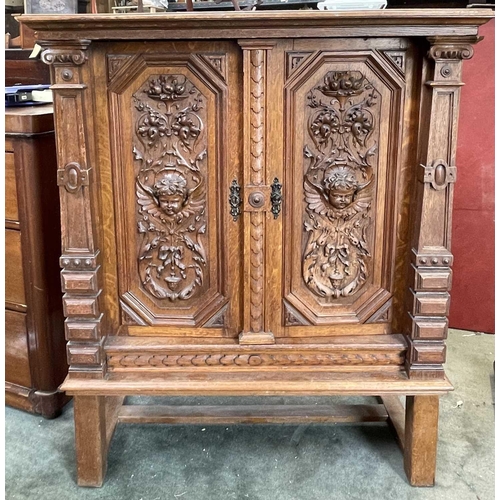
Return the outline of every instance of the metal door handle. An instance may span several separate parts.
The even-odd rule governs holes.
[[[282,185],[279,181],[278,178],[274,178],[273,182],[271,185],[271,192],[270,196],[271,202],[271,212],[273,213],[274,219],[277,219],[281,210],[282,198]]]
[[[233,221],[237,221],[238,217],[241,213],[241,207],[242,203],[241,194],[241,187],[238,183],[236,179],[234,179],[231,184],[230,189],[229,201],[230,207],[230,213],[233,218]]]

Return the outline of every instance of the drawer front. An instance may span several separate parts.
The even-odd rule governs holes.
[[[21,231],[6,229],[5,240],[5,264],[6,268],[5,295],[6,302],[10,302],[18,304],[26,305],[26,300],[24,284],[24,279],[22,262],[21,243]]]
[[[18,206],[17,193],[16,186],[15,173],[14,152],[5,152],[5,219],[12,221],[19,221]]]
[[[26,314],[7,310],[5,312],[5,361],[6,359],[5,373],[6,381],[26,387],[31,387],[31,378],[29,366],[29,360],[26,321]]]

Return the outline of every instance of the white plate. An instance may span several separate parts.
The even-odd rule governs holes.
[[[317,4],[318,10],[354,10],[377,9],[384,9],[387,5],[387,0],[325,0]]]

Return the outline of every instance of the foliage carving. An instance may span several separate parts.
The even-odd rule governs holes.
[[[377,131],[376,120],[379,94],[360,71],[331,71],[326,74],[323,82],[312,89],[306,96],[309,113],[304,151],[305,162],[304,189],[305,210],[304,225],[306,241],[303,256],[303,278],[309,289],[321,298],[336,299],[355,294],[369,278],[371,257],[371,241],[370,233],[374,178],[373,164],[377,153],[377,144],[372,138]]]
[[[152,75],[132,98],[136,111],[133,154],[138,167],[136,179],[137,225],[140,241],[138,247],[138,267],[143,288],[157,299],[188,300],[203,289],[207,264],[206,244],[207,232],[206,205],[206,170],[207,148],[204,130],[205,112],[205,98],[187,78],[181,75]]]

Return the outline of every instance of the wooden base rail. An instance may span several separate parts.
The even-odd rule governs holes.
[[[388,415],[383,404],[363,405],[275,405],[207,406],[174,406],[152,405],[124,405],[118,414],[118,423],[148,423],[181,424],[219,425],[234,424],[284,424],[382,422],[387,421]]]
[[[414,486],[433,486],[435,477],[439,395],[406,396],[406,409],[397,396],[384,396],[380,398],[381,404],[292,405],[186,406],[147,405],[123,405],[124,398],[115,396],[76,396],[75,398],[76,447],[77,453],[78,485],[83,486],[100,487],[104,480],[109,445],[117,423],[187,424],[208,425],[249,424],[289,424],[314,423],[318,424],[337,423],[362,423],[387,422],[394,431],[404,455],[404,467],[410,484]]]

